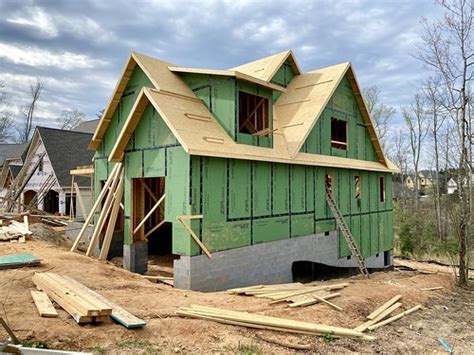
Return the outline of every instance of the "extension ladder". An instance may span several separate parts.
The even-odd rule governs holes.
[[[352,235],[342,215],[333,198],[332,193],[327,187],[326,190],[326,199],[329,206],[336,220],[337,224],[343,235],[350,249],[352,254],[356,259],[359,268],[362,274],[367,278],[369,278],[369,273],[367,268],[365,265],[364,259],[361,255]]]

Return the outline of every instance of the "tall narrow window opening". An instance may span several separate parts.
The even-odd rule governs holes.
[[[239,132],[259,136],[266,136],[270,134],[269,115],[269,102],[268,98],[250,94],[245,92],[239,91]]]
[[[347,121],[337,119],[332,117],[331,122],[331,147],[341,149],[347,150],[348,143],[347,140]]]
[[[380,202],[385,202],[385,181],[384,177],[380,177],[379,179],[380,197]]]

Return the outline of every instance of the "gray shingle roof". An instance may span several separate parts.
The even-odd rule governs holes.
[[[39,133],[45,147],[60,186],[64,188],[71,186],[71,179],[70,170],[82,165],[91,165],[94,152],[87,149],[93,134],[42,127],[36,127]],[[83,177],[77,177],[76,181],[79,186],[90,187],[90,179]]]
[[[2,166],[4,162],[5,159],[12,158],[20,158],[25,150],[27,146],[26,142],[25,144],[0,144],[0,166]]]
[[[96,120],[91,120],[83,122],[76,127],[73,131],[80,132],[88,133],[93,134],[95,131],[97,127],[100,120],[101,119],[94,119]]]
[[[21,169],[23,167],[20,165],[9,165],[9,168],[12,174],[13,178],[17,178],[16,177]]]

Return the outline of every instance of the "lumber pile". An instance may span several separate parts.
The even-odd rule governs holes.
[[[9,224],[4,224],[2,219],[0,222],[0,241],[4,241],[17,242],[24,243],[26,240],[26,236],[33,234],[29,229],[28,222],[28,218],[26,215],[24,218],[24,224],[13,220],[6,222]]]
[[[236,311],[232,311],[216,308],[193,305],[190,307],[182,307],[176,312],[180,316],[201,319],[209,320],[221,323],[247,327],[250,328],[271,330],[284,332],[297,333],[312,335],[325,335],[330,334],[335,337],[345,337],[369,340],[375,339],[374,337],[368,336],[359,331],[351,329],[288,319]]]
[[[336,297],[340,295],[340,293],[331,293],[332,290],[338,290],[350,285],[347,283],[332,284],[312,283],[307,284],[297,283],[290,283],[288,284],[266,285],[253,286],[228,290],[227,293],[234,294],[252,296],[260,298],[267,298],[271,300],[270,304],[285,302],[289,303],[289,307],[302,307],[312,305],[319,303],[330,303],[331,307],[338,309],[338,307],[326,300]]]
[[[74,284],[63,277],[53,273],[46,272],[44,273],[36,273],[33,277],[33,281],[38,289],[42,290],[62,308],[70,314],[77,323],[82,323],[101,322],[107,320],[112,313],[112,309],[105,303],[91,297]]]
[[[32,294],[35,300],[39,313],[43,316],[49,315],[53,312],[50,307],[46,311],[47,303],[45,296],[49,296],[53,300],[62,308],[71,315],[76,322],[81,324],[84,323],[101,322],[106,320],[110,317],[117,322],[129,329],[144,327],[146,323],[123,308],[70,277],[48,272],[43,273],[36,273],[33,277],[33,281],[39,290],[44,291],[45,295]],[[39,302],[42,305],[38,306]]]
[[[382,305],[376,309],[370,314],[367,317],[368,320],[357,327],[354,330],[361,332],[368,330],[374,330],[382,326],[393,322],[409,314],[421,309],[421,305],[418,305],[407,310],[399,313],[388,318],[386,318],[396,310],[402,306],[402,302],[398,302],[402,296],[400,295],[396,295]]]

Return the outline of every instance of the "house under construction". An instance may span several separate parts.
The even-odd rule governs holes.
[[[124,268],[144,274],[150,255],[168,255],[173,261],[174,287],[199,290],[216,290],[254,284],[292,282],[295,263],[301,261],[344,267],[355,267],[382,268],[392,264],[392,173],[397,169],[384,155],[364,102],[351,63],[346,63],[302,73],[291,50],[226,70],[216,70],[181,67],[137,53],[131,54],[89,146],[94,151],[94,190],[98,212],[94,208],[97,233],[106,238],[111,250],[123,250]],[[122,200],[123,208],[111,208],[113,198]],[[104,202],[107,188],[117,193]],[[104,214],[104,210],[114,213],[110,220]],[[115,222],[112,227],[106,225],[106,220]]]

